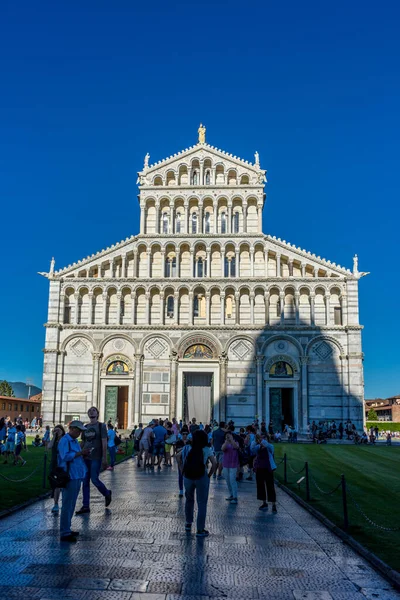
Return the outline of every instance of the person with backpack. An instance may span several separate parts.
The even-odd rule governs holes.
[[[58,446],[61,439],[65,434],[65,428],[60,424],[54,427],[53,432],[53,436],[51,440],[48,445],[48,449],[51,450],[51,456],[50,467],[49,472],[52,473],[57,468],[58,464]],[[61,491],[61,488],[55,488],[52,490],[52,494],[54,502],[51,512],[52,513],[57,515],[59,512],[59,499]]]
[[[213,451],[208,445],[208,437],[204,430],[196,429],[193,434],[191,445],[186,445],[177,457],[178,461],[178,465],[183,474],[186,500],[185,507],[185,515],[186,519],[185,530],[190,533],[194,516],[194,511],[195,491],[198,508],[197,521],[197,537],[206,537],[210,534],[205,528],[205,524],[210,481],[210,478],[217,469],[217,463]],[[209,461],[211,464],[211,468],[208,472],[207,465]]]
[[[276,494],[274,482],[274,472],[276,465],[274,459],[274,448],[270,441],[268,434],[261,434],[261,436],[257,436],[257,440],[252,445],[252,451],[255,453],[254,468],[256,474],[257,492],[257,499],[263,501],[258,510],[268,511],[268,502],[272,502],[272,512],[277,513],[276,502]]]
[[[107,427],[105,423],[100,423],[98,419],[99,415],[99,410],[95,407],[91,407],[88,412],[90,423],[85,426],[82,435],[82,448],[89,451],[84,458],[87,471],[83,483],[83,505],[75,514],[80,515],[90,512],[90,480],[105,498],[105,506],[108,507],[112,499],[112,492],[99,480],[100,468],[107,469]]]

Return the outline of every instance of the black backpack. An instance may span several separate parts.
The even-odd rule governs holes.
[[[204,462],[203,451],[201,451],[201,454],[193,452],[191,448],[187,454],[184,464],[183,469],[183,475],[188,479],[193,480],[197,480],[202,478],[205,474],[205,467]]]

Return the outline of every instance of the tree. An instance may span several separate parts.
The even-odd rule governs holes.
[[[5,380],[1,381],[0,382],[0,396],[16,397],[15,396],[12,386]]]
[[[368,413],[368,421],[376,421],[378,420],[378,416],[376,412],[373,408],[371,408]]]

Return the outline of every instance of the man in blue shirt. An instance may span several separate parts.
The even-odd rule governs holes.
[[[58,466],[62,468],[69,473],[70,479],[66,487],[62,489],[62,504],[60,524],[60,539],[64,542],[76,542],[79,532],[75,532],[71,530],[71,523],[81,485],[87,470],[83,457],[87,457],[90,453],[90,449],[81,449],[77,441],[82,432],[86,429],[81,421],[71,421],[68,433],[61,438],[58,445]]]

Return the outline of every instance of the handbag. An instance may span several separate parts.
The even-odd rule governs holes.
[[[71,479],[69,474],[70,464],[70,460],[67,464],[67,468],[66,472],[61,466],[57,466],[49,473],[48,478],[49,483],[53,490],[57,488],[66,488],[68,483]],[[68,441],[68,448],[70,452],[71,450],[70,443]]]

